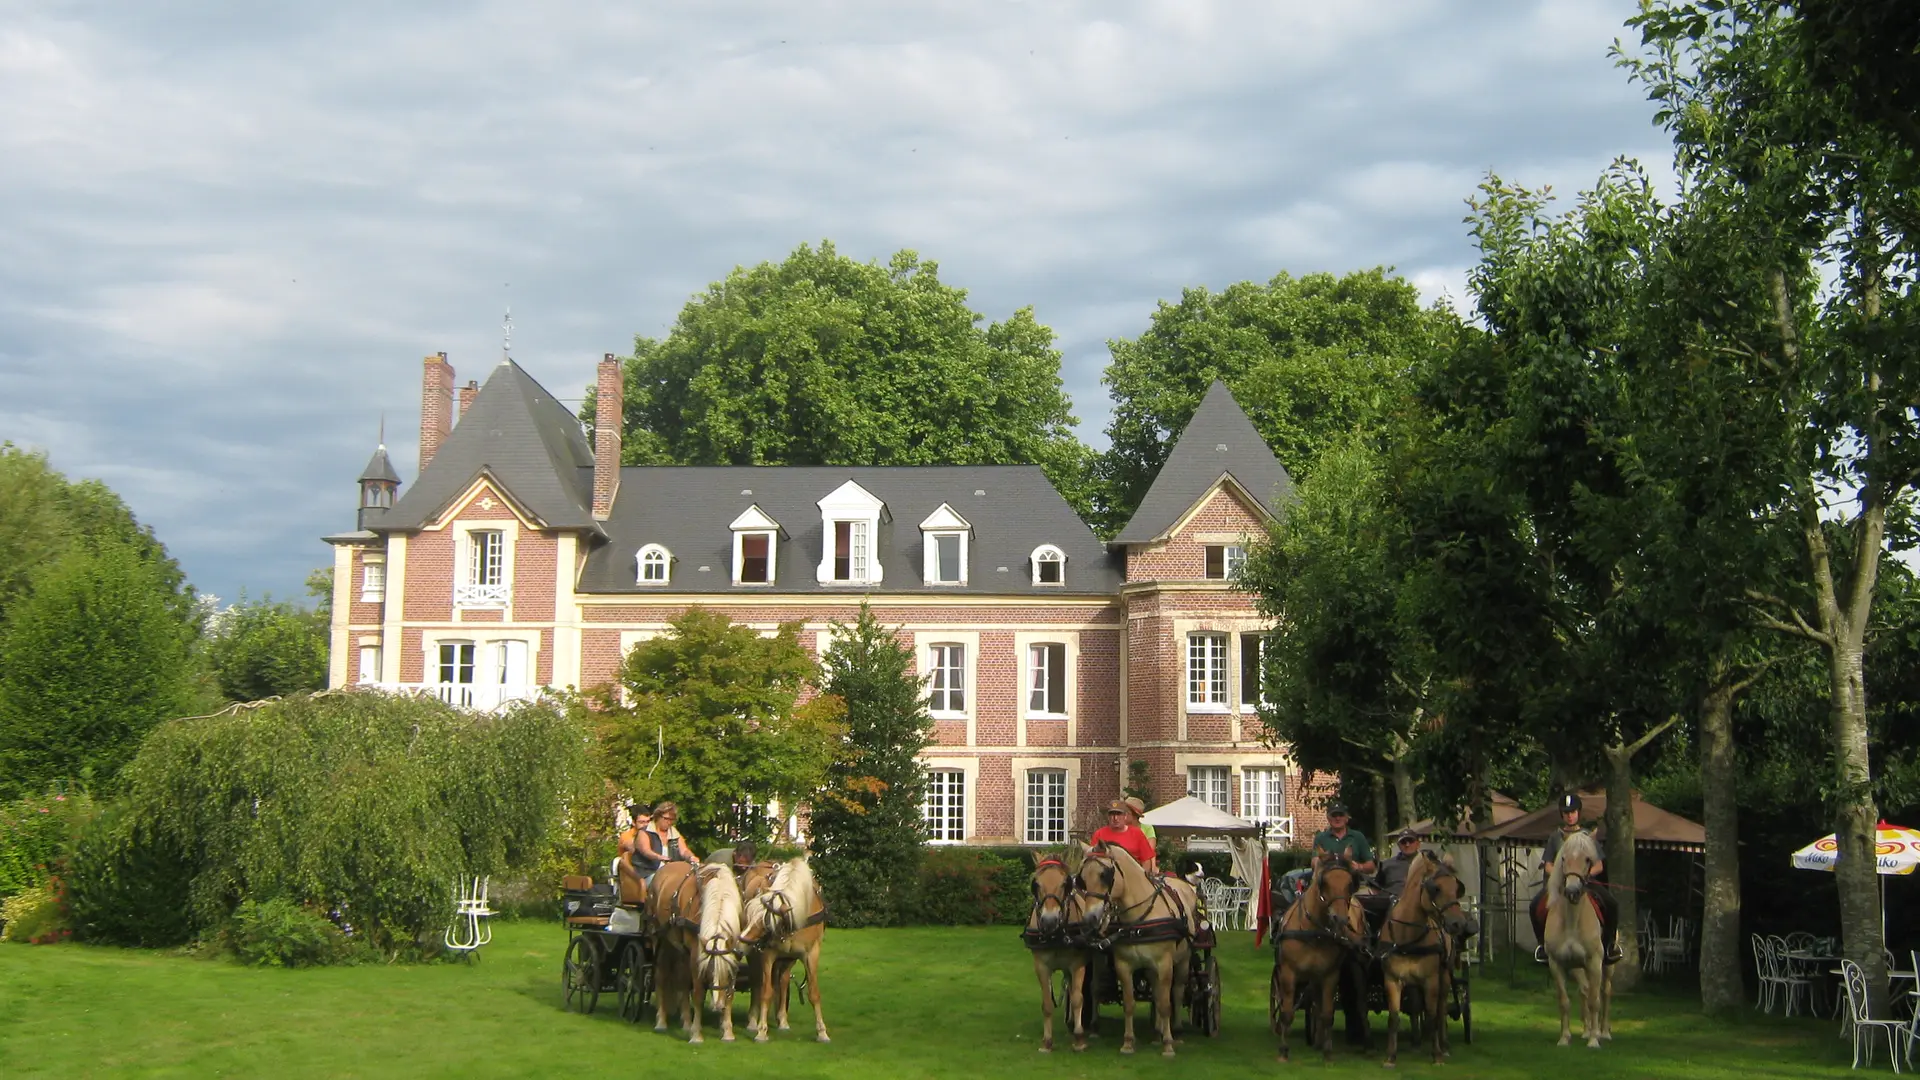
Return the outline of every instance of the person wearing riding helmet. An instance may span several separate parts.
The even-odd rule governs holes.
[[[1565,843],[1573,834],[1585,831],[1581,825],[1582,801],[1577,792],[1565,792],[1558,800],[1560,826],[1548,838],[1539,867],[1543,873],[1542,883],[1530,906],[1530,917],[1538,944],[1535,956],[1536,962],[1546,963],[1545,926],[1548,906],[1546,886],[1557,858]],[[1620,961],[1624,955],[1617,943],[1617,903],[1609,888],[1600,887],[1589,890],[1589,894],[1596,897],[1601,908],[1602,938],[1608,963]],[[1597,882],[1605,879],[1605,848],[1601,840],[1595,835],[1592,839],[1599,858],[1590,869],[1589,877]]]

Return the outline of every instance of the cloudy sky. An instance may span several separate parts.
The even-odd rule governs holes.
[[[1028,303],[1058,332],[1083,438],[1104,446],[1106,340],[1139,334],[1157,301],[1187,286],[1391,264],[1430,296],[1459,295],[1471,253],[1461,202],[1488,171],[1572,193],[1617,155],[1667,156],[1644,97],[1606,59],[1631,0],[1296,2],[741,2],[233,4],[211,0],[0,1],[0,439],[46,450],[65,473],[109,482],[158,533],[205,592],[297,595],[306,572],[330,559],[318,536],[351,526],[356,478],[384,418],[401,474],[414,473],[420,356],[445,349],[464,383],[498,361],[502,310],[512,307],[514,357],[564,399],[580,395],[598,355],[665,331],[689,295],[730,270],[826,237],[863,260],[914,247],[992,319]]]

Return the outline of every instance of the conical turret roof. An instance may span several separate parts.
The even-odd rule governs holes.
[[[1112,542],[1118,545],[1156,542],[1227,474],[1273,518],[1292,496],[1292,480],[1224,383],[1216,379],[1210,386],[1132,517]]]
[[[382,442],[376,449],[359,478],[359,482],[384,481],[398,484],[401,480],[390,460],[386,447]]]

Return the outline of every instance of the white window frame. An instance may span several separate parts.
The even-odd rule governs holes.
[[[972,669],[972,651],[965,642],[943,641],[929,644],[928,683],[929,715],[936,719],[968,717],[973,702]],[[952,703],[955,693],[960,698],[957,708]],[[934,703],[934,695],[942,695],[939,705]]]
[[[1288,819],[1286,800],[1286,770],[1280,766],[1262,765],[1247,765],[1240,768],[1241,784],[1241,808],[1238,816],[1255,821],[1265,826]]]
[[[957,712],[929,712],[935,720],[964,720],[966,724],[966,746],[976,745],[979,693],[978,665],[980,654],[980,633],[976,630],[933,630],[915,631],[913,636],[923,700],[930,701],[933,669],[933,646],[958,644],[965,646],[965,675],[967,688],[971,691],[965,697],[965,709]]]
[[[363,555],[362,560],[362,584],[360,598],[362,602],[378,603],[384,601],[386,581],[386,568],[384,555]]]
[[[671,552],[660,544],[647,544],[636,552],[636,583],[643,585],[662,586],[670,584],[671,578],[673,557]],[[649,578],[647,574],[650,564],[659,568],[660,574],[659,578]]]
[[[356,683],[364,685],[381,682],[380,659],[381,647],[377,644],[363,643],[358,646],[358,663]]]
[[[1231,813],[1232,797],[1232,767],[1224,764],[1194,764],[1186,766],[1187,796],[1197,798],[1222,812]],[[1213,797],[1216,792],[1220,799],[1216,802]]]
[[[1026,716],[1031,719],[1059,719],[1068,716],[1068,691],[1073,679],[1073,673],[1068,663],[1070,650],[1064,641],[1034,641],[1026,644],[1023,653],[1023,706]],[[1059,657],[1058,686],[1050,685],[1054,675],[1050,665],[1039,658],[1043,655]],[[1056,710],[1045,707],[1057,698],[1060,707]],[[1039,696],[1039,705],[1034,704]]]
[[[1259,706],[1269,703],[1264,691],[1264,681],[1261,677],[1267,643],[1273,636],[1273,631],[1239,631],[1235,637],[1234,644],[1238,651],[1236,667],[1239,690],[1237,697],[1237,705],[1240,711],[1246,713],[1256,712]],[[1247,664],[1250,644],[1256,657],[1254,670],[1255,680],[1251,692],[1247,685]]]
[[[1030,562],[1032,581],[1035,586],[1048,588],[1063,587],[1066,581],[1065,570],[1067,561],[1065,554],[1058,546],[1045,544],[1034,549],[1030,556]],[[1059,580],[1051,582],[1042,580],[1041,563],[1057,563]]]
[[[1244,544],[1236,543],[1214,543],[1203,545],[1203,579],[1208,580],[1232,580],[1246,562],[1246,548]],[[1216,575],[1210,572],[1211,568],[1207,566],[1209,551],[1215,548],[1221,549],[1221,562],[1223,573]]]
[[[1229,678],[1228,669],[1232,634],[1218,630],[1196,630],[1186,635],[1186,711],[1191,712],[1228,712]]]
[[[1068,770],[1058,767],[1033,767],[1020,772],[1022,798],[1021,805],[1023,842],[1030,844],[1064,844],[1071,824],[1071,793],[1074,781]],[[1044,802],[1040,808],[1042,816],[1040,836],[1035,834],[1036,781],[1040,781],[1042,788],[1037,794]],[[1058,794],[1057,823],[1053,818],[1055,808],[1049,805],[1056,795],[1050,790],[1057,778],[1059,789]]]
[[[1082,772],[1082,759],[1078,757],[1027,757],[1015,756],[1010,759],[1010,775],[1014,786],[1013,797],[1014,826],[1023,843],[1043,843],[1048,842],[1030,839],[1027,829],[1027,775],[1036,770],[1056,770],[1066,773],[1066,790],[1065,823],[1070,837],[1075,829],[1079,807],[1078,796]]]
[[[816,573],[817,582],[822,585],[847,585],[868,586],[880,584],[884,576],[878,549],[881,522],[887,517],[885,504],[853,480],[849,480],[817,502],[822,518],[822,557]],[[836,576],[837,548],[837,526],[842,523],[863,525],[866,542],[866,565],[858,567],[853,553],[849,553],[849,574],[845,577]],[[856,540],[860,531],[850,529],[850,543]]]
[[[777,554],[780,526],[754,503],[728,526],[733,533],[731,580],[734,585],[750,587],[771,587],[778,581]],[[747,536],[764,535],[767,541],[767,579],[763,581],[745,581],[742,576],[745,562],[744,541]]]
[[[927,771],[928,783],[922,807],[923,821],[931,844],[963,844],[968,837],[971,815],[967,770],[947,765],[929,765]]]
[[[874,550],[874,524],[863,518],[843,518],[825,522],[831,555],[828,582],[835,584],[868,584],[873,580]],[[842,576],[839,567],[842,557],[839,547],[839,532],[844,525],[848,533],[848,552],[844,555],[848,570]]]
[[[968,583],[970,566],[970,541],[971,525],[948,504],[944,503],[919,524],[923,541],[923,583],[929,586],[963,586]],[[938,546],[941,538],[957,538],[958,556],[958,575],[952,578],[941,577],[939,570]]]
[[[457,609],[506,609],[511,605],[517,523],[511,520],[456,523],[455,543],[453,607]],[[490,534],[497,537],[499,544],[498,558],[490,569],[481,565],[481,542],[478,537]],[[498,581],[481,580],[483,570],[497,570]]]

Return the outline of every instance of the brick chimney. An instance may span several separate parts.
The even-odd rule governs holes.
[[[447,362],[446,353],[441,352],[424,357],[419,448],[419,467],[423,473],[452,427],[454,403],[454,368]]]
[[[597,520],[606,520],[609,516],[618,485],[620,467],[623,414],[623,373],[616,357],[610,353],[604,356],[598,367],[594,429],[594,447],[595,455],[592,515]]]
[[[480,387],[477,380],[470,380],[467,384],[460,389],[458,399],[458,415],[456,419],[463,418],[479,392]]]

